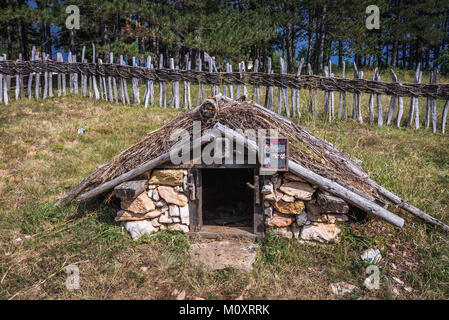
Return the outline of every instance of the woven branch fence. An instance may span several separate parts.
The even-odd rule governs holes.
[[[307,74],[302,74],[305,61],[301,60],[296,74],[287,74],[286,62],[280,57],[281,72],[277,74],[273,72],[269,57],[264,72],[259,72],[259,60],[254,62],[254,72],[247,72],[244,62],[239,63],[239,72],[232,72],[232,65],[226,63],[226,72],[217,72],[217,67],[214,57],[205,56],[207,71],[202,70],[203,61],[197,61],[198,70],[191,70],[191,61],[187,54],[184,58],[185,71],[174,65],[173,58],[169,62],[170,68],[163,68],[163,55],[159,60],[159,68],[155,68],[149,55],[144,63],[145,67],[137,66],[137,61],[133,56],[132,65],[126,65],[122,55],[115,64],[113,54],[109,54],[106,64],[100,59],[95,58],[95,46],[91,63],[85,57],[85,48],[83,47],[80,63],[75,55],[69,53],[67,61],[63,61],[62,54],[57,53],[57,61],[51,60],[46,56],[41,57],[33,47],[32,61],[22,61],[21,57],[13,61],[0,56],[0,103],[8,104],[12,91],[16,101],[20,98],[44,98],[64,95],[68,92],[117,103],[131,104],[155,105],[155,86],[159,85],[159,106],[167,107],[167,84],[171,83],[171,96],[168,107],[181,108],[180,94],[182,94],[182,108],[192,108],[191,84],[198,84],[196,105],[205,98],[205,85],[211,85],[212,94],[222,93],[233,98],[235,84],[237,98],[243,95],[248,96],[247,84],[253,86],[252,100],[261,105],[261,87],[265,87],[265,100],[262,104],[267,108],[284,114],[288,117],[300,116],[301,112],[300,90],[308,90],[309,98],[307,111],[314,117],[318,116],[317,90],[324,91],[324,116],[331,122],[335,117],[348,119],[346,93],[352,93],[352,118],[362,123],[364,119],[361,103],[361,94],[369,94],[369,123],[375,123],[376,116],[378,126],[396,124],[397,128],[403,125],[402,118],[404,111],[404,97],[411,97],[410,107],[405,125],[419,130],[422,124],[426,128],[432,127],[433,132],[441,131],[445,133],[447,116],[449,109],[449,84],[437,84],[438,70],[432,72],[429,84],[422,84],[422,66],[418,65],[413,83],[400,83],[394,71],[390,70],[392,82],[381,81],[377,68],[372,80],[363,79],[363,71],[358,71],[355,62],[353,66],[353,78],[346,78],[344,63],[341,77],[334,77],[331,63],[325,67],[325,77],[313,75],[311,65],[307,66]],[[420,122],[418,96],[427,98],[426,110],[424,124]],[[386,119],[383,119],[382,95],[391,96]],[[438,126],[437,99],[446,100]],[[138,86],[145,83],[145,92],[141,102]],[[277,95],[277,109],[274,105],[275,87]],[[338,111],[334,94],[339,94]],[[127,87],[131,84],[131,99]],[[55,93],[52,85],[57,86]]]

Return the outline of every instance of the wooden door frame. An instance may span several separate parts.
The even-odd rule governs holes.
[[[189,173],[192,173],[195,181],[195,200],[189,200],[189,219],[192,233],[200,231],[203,226],[203,219],[202,200],[203,194],[202,173],[203,169],[208,169],[212,168],[226,170],[250,168],[252,171],[254,177],[259,177],[259,181],[261,181],[262,176],[259,176],[259,167],[256,165],[242,165],[229,167],[223,166],[213,166],[199,165],[189,169]],[[256,235],[263,235],[264,231],[263,200],[260,193],[261,182],[253,192],[253,227],[252,233]],[[259,192],[259,204],[256,203],[256,192]]]

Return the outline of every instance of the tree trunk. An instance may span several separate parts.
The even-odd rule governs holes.
[[[70,49],[72,53],[72,54],[76,54],[76,40],[75,42],[76,30],[74,29],[70,29],[70,33],[69,31],[70,37]]]
[[[341,67],[342,67],[343,57],[343,43],[340,39],[338,47],[338,66]]]
[[[324,52],[325,34],[326,30],[325,23],[327,11],[327,9],[326,5],[325,5],[322,10],[319,38],[318,44],[317,59],[317,71],[320,72],[323,70],[324,60]]]
[[[392,58],[392,62],[391,62],[393,67],[395,67],[397,66],[398,54],[398,41],[396,41],[393,43]]]
[[[12,45],[12,41],[11,30],[12,28],[10,24],[8,24],[7,27],[7,45],[8,59],[13,59]]]
[[[306,65],[309,65],[312,61],[312,56],[311,58],[312,53],[313,39],[313,32],[311,24],[311,19],[309,15],[309,19],[308,38],[308,45],[306,61]],[[311,12],[309,9],[309,14],[310,16]]]

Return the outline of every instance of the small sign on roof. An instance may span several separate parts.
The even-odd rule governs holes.
[[[273,138],[269,137],[265,137],[260,145],[261,165],[261,173],[266,174],[272,174],[279,171],[288,171],[288,138],[280,137]]]

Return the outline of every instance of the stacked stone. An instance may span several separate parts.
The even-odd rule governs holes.
[[[162,169],[160,170],[153,170],[149,180],[138,180],[125,182],[114,189],[115,196],[121,199],[121,210],[117,212],[115,220],[121,223],[122,228],[128,231],[134,240],[145,234],[150,234],[155,231],[168,229],[185,233],[189,232],[189,211],[187,193],[188,189],[187,180],[187,171],[178,169]]]
[[[300,178],[289,173],[275,175],[265,181],[262,190],[264,201],[265,224],[276,233],[287,238],[299,238],[303,240],[313,240],[321,242],[329,242],[337,239],[338,235],[341,231],[335,223],[348,221],[349,205],[343,200],[333,196],[309,184]]]

